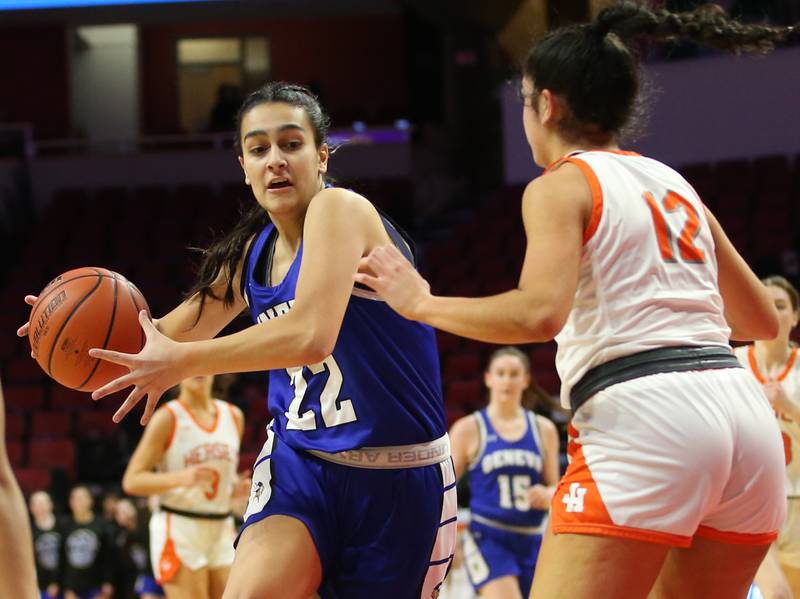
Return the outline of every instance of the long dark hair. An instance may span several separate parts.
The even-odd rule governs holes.
[[[674,13],[662,9],[652,10],[640,3],[630,0],[622,0],[601,11],[593,22],[560,28],[548,33],[529,50],[523,65],[523,75],[533,83],[532,106],[544,88],[562,96],[566,102],[566,113],[559,123],[560,130],[567,139],[607,139],[618,134],[628,124],[635,112],[640,83],[637,52],[629,45],[639,40],[665,41],[683,39],[728,52],[767,52],[796,28],[743,24],[731,19],[721,7],[715,4],[704,5],[690,12]]]
[[[270,221],[266,210],[257,203],[243,212],[238,222],[230,232],[213,242],[211,246],[204,250],[194,285],[187,293],[188,298],[199,294],[200,304],[197,319],[202,313],[203,307],[207,298],[222,300],[226,306],[232,305],[234,298],[233,281],[246,244],[251,238],[262,230]],[[315,144],[317,148],[326,143],[330,121],[315,95],[303,86],[282,82],[271,82],[253,92],[245,99],[236,116],[235,146],[238,156],[242,156],[241,135],[241,126],[244,116],[256,106],[266,103],[282,103],[301,108],[305,111],[312,126]],[[217,297],[212,287],[222,271],[225,275],[227,282],[223,297]]]

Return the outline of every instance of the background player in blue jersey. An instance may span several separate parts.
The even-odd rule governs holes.
[[[410,246],[368,200],[349,190],[327,187],[324,177],[328,164],[327,119],[314,96],[303,87],[274,82],[248,96],[238,115],[239,164],[257,202],[230,233],[206,251],[197,283],[186,301],[155,323],[140,315],[148,342],[137,356],[93,349],[91,355],[128,366],[131,372],[92,394],[95,400],[133,384],[134,389],[115,415],[117,422],[145,395],[149,396],[142,421],[148,421],[161,394],[182,379],[197,375],[263,370],[271,371],[269,406],[273,419],[265,445],[254,466],[252,491],[245,523],[224,597],[307,598],[317,590],[322,598],[434,598],[451,561],[455,536],[455,481],[446,433],[435,339],[431,327],[404,319],[367,290],[354,288],[353,279],[360,259],[379,245],[393,243],[411,260]],[[247,307],[257,324],[240,332],[209,340]]]
[[[463,539],[464,562],[471,582],[480,595],[491,599],[522,599],[528,596],[544,528],[543,523],[559,477],[559,441],[556,427],[550,420],[523,407],[523,395],[531,384],[529,360],[523,352],[513,347],[505,347],[493,352],[484,376],[486,386],[489,390],[489,404],[483,410],[459,419],[451,429],[452,454],[458,479],[465,473],[469,476],[471,521]]]

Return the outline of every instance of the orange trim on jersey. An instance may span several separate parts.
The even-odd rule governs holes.
[[[215,419],[213,423],[210,428],[203,425],[194,415],[190,409],[179,400],[177,400],[178,404],[187,412],[190,417],[199,428],[204,431],[208,433],[214,433],[219,423],[220,417],[220,410],[215,400],[212,400],[212,405],[214,405],[216,413],[215,414]]]
[[[570,438],[567,449],[567,453],[570,458],[570,463],[565,474],[559,483],[551,503],[551,520],[554,531],[567,530],[563,527],[613,527],[614,525],[605,506],[592,474],[586,462],[582,446],[576,439],[575,430],[570,424]]]
[[[625,538],[678,547],[689,547],[692,537],[619,525],[613,523],[586,462],[582,446],[577,440],[579,433],[570,422],[568,426],[569,441],[566,454],[570,457],[570,464],[553,497],[550,508],[552,531],[557,534],[572,533]]]
[[[176,432],[177,426],[177,417],[172,408],[171,409],[168,403],[164,406],[167,410],[172,416],[172,428],[170,433],[165,447],[165,451],[169,449],[173,441]]]
[[[553,524],[552,529],[555,534],[565,534],[569,533],[624,538],[683,548],[688,548],[691,544],[691,537],[656,531],[616,525],[590,524],[572,523],[574,524]]]
[[[160,556],[158,564],[157,581],[160,584],[170,582],[181,567],[181,561],[175,549],[173,541],[171,537],[171,514],[166,513],[166,540]]]
[[[591,167],[584,161],[579,158],[573,157],[567,157],[566,161],[573,164],[579,168],[587,180],[591,189],[592,199],[592,210],[590,218],[583,235],[583,243],[586,244],[594,235],[599,225],[601,219],[603,208],[603,198],[602,189],[599,180]]]
[[[749,345],[747,351],[748,363],[755,377],[760,383],[764,384],[768,381],[759,370],[755,356],[754,345]],[[793,366],[800,348],[794,347],[782,372],[778,376],[776,381],[781,382],[787,377]]]
[[[561,164],[571,158],[576,157],[581,153],[594,152],[612,153],[613,154],[629,156],[642,156],[640,153],[622,150],[579,150],[566,155],[556,160],[546,167],[543,174],[556,168]]]
[[[722,531],[709,527],[700,525],[695,534],[696,537],[701,537],[729,544],[742,545],[764,545],[772,543],[777,537],[778,531],[754,534]]]
[[[240,438],[240,443],[244,432],[244,427],[242,426],[241,430],[240,430],[238,421],[235,414],[233,405],[228,402],[222,402],[227,405],[232,421],[237,432]]]

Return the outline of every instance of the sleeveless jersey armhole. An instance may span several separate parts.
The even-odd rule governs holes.
[[[174,439],[177,427],[177,416],[173,409],[170,405],[173,402],[169,402],[163,406],[170,414],[172,418],[172,427],[165,446],[164,449],[165,452],[170,448]]]
[[[479,442],[475,457],[470,461],[467,467],[467,471],[474,469],[480,462],[483,456],[487,442],[487,430],[486,425],[480,411],[473,413],[473,417],[476,421],[479,433]]]
[[[539,453],[543,460],[545,457],[545,451],[542,442],[542,437],[537,416],[535,412],[528,410],[526,410],[531,434],[539,452]]]
[[[591,191],[592,199],[592,209],[590,217],[583,234],[583,243],[584,245],[590,241],[599,226],[603,210],[603,197],[602,188],[595,172],[584,160],[576,157],[569,157],[563,160],[575,165],[582,172],[588,183]]]

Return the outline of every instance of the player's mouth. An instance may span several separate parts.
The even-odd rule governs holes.
[[[267,185],[267,191],[271,193],[280,193],[288,191],[293,189],[293,184],[288,178],[284,177],[276,177],[271,179]]]

